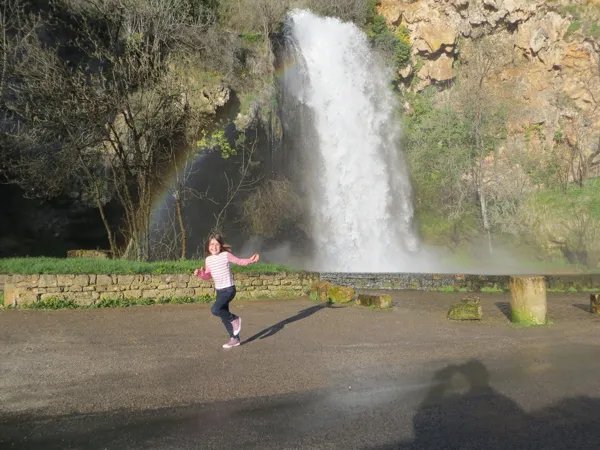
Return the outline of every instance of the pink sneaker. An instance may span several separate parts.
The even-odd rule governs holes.
[[[228,342],[223,345],[223,348],[230,348],[235,347],[240,345],[240,341],[239,340],[232,337],[233,338],[230,338]]]
[[[233,332],[234,336],[238,336],[241,330],[241,318],[239,317],[236,319],[235,319],[231,322],[233,327]]]

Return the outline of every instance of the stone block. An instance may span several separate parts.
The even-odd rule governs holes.
[[[64,275],[56,275],[56,281],[58,286],[70,286],[75,278],[75,275],[68,275],[62,274]]]
[[[327,292],[327,299],[334,303],[346,303],[351,302],[354,298],[356,294],[354,289],[350,287],[340,286],[331,286]],[[301,290],[301,286],[294,286],[294,290]]]
[[[166,291],[161,291],[154,289],[145,289],[143,290],[142,291],[142,298],[156,298],[165,297],[164,292]]]
[[[392,301],[390,295],[377,295],[359,294],[356,300],[356,304],[360,306],[371,307],[382,309],[387,309],[392,308]]]
[[[166,275],[161,275],[159,276],[159,280],[161,283],[162,284],[167,284],[178,281],[176,280],[177,276],[172,274],[167,274],[169,275],[164,274]]]
[[[5,283],[4,286],[4,306],[16,306],[17,291],[16,287],[12,284],[10,283]]]
[[[251,283],[252,286],[262,286],[264,283],[264,281],[259,279],[257,280],[253,280]]]
[[[83,292],[83,288],[82,286],[72,285],[73,286],[69,286],[64,290],[67,292]]]
[[[69,295],[68,298],[73,300],[76,304],[87,306],[93,303],[93,299],[91,293],[89,292],[83,292],[81,293],[77,293]]]
[[[36,294],[29,292],[25,292],[27,293],[20,293],[17,301],[17,305],[22,305],[29,304],[33,303],[37,301],[41,298],[41,294]]]
[[[140,290],[124,290],[123,293],[124,298],[129,299],[138,299],[142,298],[142,291]]]
[[[89,291],[92,292],[96,290],[96,286],[84,286],[83,285],[82,290],[85,292]]]
[[[159,290],[160,294],[159,297],[168,298],[172,298],[177,297],[176,293],[176,289],[172,288],[168,288],[170,289],[163,290]]]
[[[73,280],[72,285],[80,286],[85,287],[83,286],[88,286],[90,283],[90,277],[91,276],[83,274],[85,275],[75,275],[74,279]]]
[[[183,289],[175,289],[174,292],[173,297],[177,298],[188,297],[194,297],[195,295],[195,290],[190,288],[187,288]]]
[[[193,289],[194,293],[194,296],[198,297],[200,296],[209,295],[213,295],[214,291],[213,289],[205,288],[195,288]]]
[[[466,297],[459,302],[451,306],[449,310],[447,315],[448,319],[455,320],[482,320],[482,309],[479,297]]]
[[[56,275],[40,275],[38,282],[38,287],[56,287],[57,285],[57,279]]]
[[[135,275],[117,275],[117,284],[128,285],[130,285],[138,280],[138,277]]]
[[[111,276],[109,275],[97,275],[96,278],[96,285],[104,285],[106,286],[111,285],[113,284],[113,280]]]
[[[124,297],[123,292],[119,291],[117,292],[104,292],[100,294],[100,298],[101,300],[108,299],[121,299]]]
[[[165,290],[172,289],[170,288],[172,287],[167,284],[161,284],[157,286],[157,289],[160,290]]]
[[[19,288],[26,287],[39,287],[39,279],[40,275],[34,274],[36,275],[17,275],[13,276],[11,281],[15,286]]]
[[[197,288],[201,286],[201,279],[195,276],[191,276],[187,284],[187,287],[192,288]]]
[[[191,279],[198,278],[191,273],[188,273],[184,274],[178,274],[174,277],[177,283],[183,283],[187,285],[190,281]]]

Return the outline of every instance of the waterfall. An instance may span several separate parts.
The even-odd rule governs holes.
[[[282,76],[282,105],[284,128],[283,148],[297,155],[292,175],[299,184],[308,212],[307,229],[313,244],[312,255],[305,267],[315,270],[357,272],[397,272],[415,270],[414,255],[419,245],[418,240],[412,229],[413,213],[410,183],[399,143],[401,131],[397,100],[391,86],[392,73],[381,62],[371,49],[366,34],[353,24],[333,18],[319,17],[306,10],[294,10],[288,17],[286,28],[287,67]]]

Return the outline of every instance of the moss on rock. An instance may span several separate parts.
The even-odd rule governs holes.
[[[334,303],[346,303],[350,302],[354,299],[355,295],[355,291],[353,288],[341,286],[330,286],[327,292],[327,296],[328,300]]]
[[[460,302],[453,305],[449,309],[447,317],[452,320],[482,320],[482,309],[479,297],[464,297]]]
[[[382,309],[392,309],[392,300],[390,295],[379,295],[359,294],[356,300],[356,304],[360,306],[371,307]]]

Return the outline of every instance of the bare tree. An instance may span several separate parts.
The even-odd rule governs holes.
[[[474,41],[466,65],[457,84],[457,90],[456,107],[463,112],[468,124],[470,138],[468,144],[471,150],[472,163],[470,177],[476,191],[481,220],[488,239],[489,252],[493,253],[492,236],[492,225],[490,219],[488,185],[490,181],[489,172],[493,167],[494,155],[502,138],[505,126],[505,119],[502,113],[502,103],[493,94],[487,85],[490,77],[495,70],[499,69],[505,59],[498,45],[494,45],[490,38]]]
[[[234,181],[226,175],[227,191],[225,201],[220,204],[221,208],[214,216],[214,224],[210,232],[210,234],[222,231],[229,209],[240,194],[253,188],[259,183],[261,176],[256,175],[254,171],[259,164],[255,156],[258,144],[257,133],[250,139],[244,132],[238,136],[235,147],[236,151],[240,158],[238,178]]]
[[[103,205],[112,197],[123,207],[125,228],[123,232],[128,243],[123,256],[145,260],[149,254],[149,231],[152,202],[162,185],[161,180],[172,164],[171,149],[176,148],[186,151],[203,125],[204,115],[192,107],[185,96],[185,76],[171,69],[178,60],[172,56],[188,45],[203,28],[202,24],[190,22],[186,13],[184,0],[155,0],[151,2],[139,2],[132,0],[85,0],[85,9],[79,9],[81,2],[57,3],[73,12],[69,26],[76,29],[78,34],[69,44],[71,51],[79,56],[76,61],[61,57],[60,48],[47,47],[36,35],[30,34],[20,40],[21,56],[12,64],[11,75],[16,82],[8,84],[11,100],[8,104],[9,109],[27,125],[12,135],[12,143],[20,148],[19,157],[11,161],[11,173],[16,174],[15,181],[33,191],[42,189],[46,194],[70,187],[86,193],[97,205],[104,220],[112,251],[117,253],[115,238],[103,211]]]

